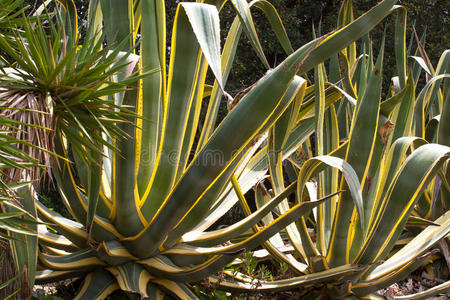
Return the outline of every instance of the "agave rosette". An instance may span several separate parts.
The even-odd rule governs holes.
[[[433,254],[438,243],[447,237],[450,229],[450,215],[444,205],[448,202],[448,180],[445,176],[450,152],[444,129],[449,121],[444,113],[448,106],[448,81],[442,89],[439,84],[447,75],[441,75],[448,67],[446,51],[442,57],[438,67],[416,100],[415,91],[420,65],[426,66],[425,59],[415,57],[407,67],[406,30],[406,9],[397,5],[392,9],[397,11],[395,41],[398,76],[393,79],[394,88],[388,100],[381,101],[384,39],[375,65],[369,39],[365,38],[361,44],[362,53],[358,58],[354,42],[330,60],[329,79],[323,63],[315,66],[314,105],[314,122],[309,130],[305,128],[305,137],[300,148],[292,150],[286,146],[293,129],[286,114],[270,129],[267,147],[254,157],[263,176],[267,167],[271,176],[255,190],[257,209],[261,208],[282,195],[286,199],[278,205],[277,210],[266,216],[261,223],[253,227],[255,234],[264,232],[265,225],[278,222],[292,207],[292,201],[296,204],[338,193],[333,198],[313,210],[313,214],[302,217],[268,240],[264,245],[265,250],[257,254],[261,258],[272,258],[288,266],[297,277],[270,282],[259,280],[231,271],[225,273],[242,282],[234,283],[211,277],[211,281],[227,291],[242,292],[252,290],[257,286],[260,291],[275,292],[302,287],[311,287],[309,296],[324,297],[367,296],[404,278],[421,265]],[[419,219],[422,201],[428,201],[428,215],[421,217],[429,217],[433,200],[443,204],[432,220]],[[353,21],[351,0],[342,4],[339,20],[341,27]],[[425,139],[425,118],[418,119],[426,112],[435,123],[432,138]],[[419,295],[424,298],[444,291],[449,288],[447,283]],[[296,198],[289,201],[283,193],[287,184],[291,189],[296,184],[297,191]],[[331,101],[330,88],[340,90],[341,101]],[[252,214],[245,197],[239,197],[247,215]],[[420,233],[404,229],[411,225],[421,228]],[[257,183],[248,177],[247,187]],[[274,196],[267,192],[266,185],[271,186]],[[441,105],[429,106],[434,100]],[[308,139],[314,130],[314,139]],[[439,246],[447,247],[445,240]],[[288,163],[282,162],[288,156]],[[428,144],[437,141],[441,144]]]
[[[133,52],[135,38],[140,34],[139,57],[133,54],[127,57],[128,61],[140,62],[135,66],[141,74],[150,73],[121,93],[116,94],[111,98],[116,106],[133,107],[140,117],[128,116],[128,122],[117,123],[117,130],[128,135],[129,139],[114,138],[108,141],[120,151],[112,151],[106,147],[103,156],[84,145],[79,147],[86,152],[68,150],[78,139],[60,134],[55,142],[55,152],[61,156],[51,167],[62,198],[73,218],[69,220],[48,209],[36,199],[39,217],[57,231],[51,232],[44,226],[39,227],[39,264],[41,268],[36,277],[38,283],[83,276],[84,280],[77,299],[104,298],[117,288],[157,299],[166,292],[183,299],[196,297],[185,283],[198,281],[215,273],[231,262],[245,250],[250,250],[263,243],[326,199],[327,195],[316,201],[301,201],[285,210],[285,196],[296,189],[281,187],[274,198],[243,220],[224,230],[205,232],[216,217],[225,214],[228,206],[243,198],[239,191],[255,185],[245,179],[267,172],[263,161],[279,164],[284,156],[273,158],[258,150],[264,140],[264,134],[269,131],[268,147],[278,147],[284,154],[293,152],[314,130],[313,88],[307,88],[306,80],[296,75],[305,73],[368,32],[390,13],[396,1],[385,0],[360,18],[337,31],[312,41],[294,52],[290,48],[284,29],[274,8],[267,1],[231,1],[237,13],[221,53],[220,46],[218,13],[226,1],[206,1],[202,3],[180,3],[175,16],[168,69],[166,70],[166,39],[164,1],[90,1],[88,26],[95,32],[103,22],[108,47],[118,47],[121,51]],[[242,31],[247,35],[263,64],[268,65],[257,37],[250,12],[251,7],[258,7],[268,16],[289,57],[260,80],[239,102],[215,129],[218,107]],[[246,232],[277,206],[282,216],[241,241],[228,243]],[[64,1],[66,27],[74,23],[75,16],[72,1]],[[209,104],[204,123],[200,126],[199,116],[202,99],[208,96]],[[205,84],[205,77],[209,67],[216,79],[212,88]],[[336,89],[329,93],[329,104],[338,99],[341,92]],[[284,137],[275,144],[273,134],[277,130]],[[82,158],[83,154],[97,159],[96,163]],[[201,130],[200,139],[195,139],[196,130]],[[84,138],[85,131],[78,134]]]

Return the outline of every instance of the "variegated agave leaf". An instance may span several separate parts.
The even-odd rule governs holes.
[[[314,40],[295,51],[291,51],[284,29],[274,8],[265,1],[248,2],[241,0],[231,0],[237,15],[221,52],[220,48],[219,11],[226,1],[204,1],[210,4],[182,2],[178,6],[173,25],[169,64],[166,69],[166,38],[164,1],[90,1],[89,22],[96,29],[102,24],[107,44],[129,53],[135,49],[135,37],[140,34],[140,61],[136,66],[142,74],[153,70],[157,71],[142,77],[139,82],[130,83],[126,91],[114,94],[113,101],[119,107],[125,105],[141,118],[130,116],[125,123],[112,121],[117,130],[129,136],[128,140],[110,138],[109,143],[120,151],[115,153],[106,148],[102,155],[93,154],[87,144],[80,148],[98,159],[95,165],[82,159],[82,151],[69,152],[69,148],[80,141],[78,134],[57,136],[55,140],[55,152],[62,157],[51,167],[62,198],[74,220],[63,218],[35,200],[41,221],[54,224],[57,234],[51,233],[44,227],[40,228],[39,263],[45,271],[38,272],[37,282],[45,282],[81,276],[86,277],[76,299],[104,298],[116,289],[135,292],[144,297],[161,297],[165,292],[182,299],[197,298],[187,283],[199,281],[221,270],[241,254],[277,237],[280,231],[296,222],[330,197],[339,197],[334,193],[326,193],[310,201],[299,200],[290,208],[285,198],[295,190],[295,185],[286,189],[278,179],[275,197],[237,224],[219,231],[205,232],[212,222],[238,201],[245,203],[244,192],[256,184],[255,177],[261,179],[269,170],[274,179],[280,171],[274,165],[289,157],[314,131],[312,88],[308,88],[306,80],[296,75],[307,72],[363,36],[390,14],[396,0],[385,0],[361,17],[338,30]],[[218,109],[240,36],[246,33],[263,65],[267,65],[250,12],[251,7],[259,8],[268,15],[282,45],[290,53],[289,57],[260,80],[243,97],[219,125],[215,127]],[[313,162],[297,185],[298,193],[302,194],[305,179],[327,164],[347,172],[351,168],[341,160],[323,157]],[[67,26],[75,26],[73,1],[61,1],[65,8],[63,16]],[[358,178],[352,174],[345,177],[352,188],[351,196],[361,199]],[[350,270],[339,268],[330,272],[333,278],[362,272],[361,268],[352,266]],[[201,101],[210,90],[209,107],[203,125],[200,120]],[[339,90],[330,87],[325,107],[332,105],[342,95]],[[256,225],[273,210],[279,212],[279,217],[261,227]],[[204,84],[209,67],[216,80],[212,88]],[[327,273],[305,283],[324,282]],[[301,249],[297,242],[293,249]],[[196,139],[198,129],[202,134]],[[267,145],[263,144],[268,135]]]

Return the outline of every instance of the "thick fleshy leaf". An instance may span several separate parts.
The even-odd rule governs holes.
[[[175,282],[195,282],[217,273],[236,258],[240,256],[243,251],[239,251],[225,255],[215,255],[201,263],[197,265],[192,265],[188,267],[178,267],[166,257],[162,256],[147,259],[139,262],[142,265],[158,278],[162,278],[174,281]]]
[[[130,8],[129,1],[124,1],[118,2],[111,0],[100,0],[103,19],[105,26],[103,30],[105,33],[108,44],[117,46],[123,41],[127,40],[130,41],[126,44],[120,45],[124,48],[120,49],[127,52],[131,50],[134,44],[134,41],[132,41],[132,37],[129,33],[131,28],[131,20],[128,18],[132,15],[129,10]]]
[[[407,65],[406,67],[407,62],[406,35],[407,10],[404,6],[403,8],[399,9],[397,13],[396,19],[395,30],[395,51],[397,66],[397,71],[399,75],[400,84],[400,88],[404,88],[406,86],[407,78]],[[412,76],[410,76],[410,80],[412,81]]]
[[[434,77],[428,81],[419,94],[416,100],[414,115],[415,127],[415,135],[424,138],[425,130],[426,108],[429,103],[431,99],[431,94],[433,87],[438,86],[437,82],[443,81],[446,77],[448,79],[450,76],[449,74],[443,74]],[[449,52],[449,58],[450,56],[450,50]]]
[[[450,88],[449,90],[448,88],[446,96],[445,94],[445,100],[444,104],[439,123],[438,142],[443,145],[450,146]],[[450,81],[447,77],[447,82]]]
[[[217,10],[214,6],[195,3],[182,3],[188,17],[193,30],[204,55],[218,83],[222,90],[224,89],[222,77],[220,53],[220,39],[219,16]]]
[[[179,298],[180,299],[187,299],[198,300],[198,298],[185,284],[181,283],[179,283],[165,279],[153,279],[152,282],[160,286],[169,293],[169,294]]]
[[[368,281],[362,280],[357,284],[352,287],[352,291],[357,295],[363,296],[377,291],[384,287],[389,286],[404,279],[419,267],[425,263],[426,259],[431,255],[429,254],[427,255],[423,255],[419,257],[405,261],[404,265],[400,268],[395,269],[390,273],[382,277],[372,280]]]
[[[142,129],[137,131],[137,138],[142,140],[137,145],[137,156],[140,160],[137,181],[139,192],[141,197],[145,198],[145,193],[148,193],[149,184],[152,180],[157,163],[162,133],[163,117],[162,111],[165,109],[166,101],[166,39],[165,8],[164,1],[160,0],[154,0],[150,1],[141,1],[141,47],[142,69],[143,72],[154,69],[159,69],[159,72],[145,76],[142,80],[142,101],[139,102],[138,111],[143,118],[137,120],[137,126]]]
[[[246,239],[238,243],[226,246],[222,246],[206,248],[205,247],[179,246],[178,245],[164,251],[163,254],[185,254],[194,255],[217,254],[224,254],[240,252],[242,249],[251,250],[272,236],[291,223],[297,218],[310,212],[311,209],[324,202],[328,197],[327,198],[318,200],[313,202],[308,202],[300,203],[291,208],[290,210],[278,218],[272,223],[265,226],[258,232]]]
[[[415,96],[414,85],[412,77],[411,73],[405,88],[406,90],[400,105],[394,109],[393,116],[390,118],[395,125],[394,130],[391,136],[391,140],[395,141],[399,138],[405,136],[410,136],[413,122],[414,110],[414,104]]]
[[[450,212],[447,212],[434,222],[440,226],[431,225],[429,226],[414,238],[406,245],[383,263],[367,274],[366,280],[372,280],[388,274],[396,269],[400,269],[402,265],[422,255],[441,239],[446,237],[450,231]]]
[[[34,234],[24,234],[12,231],[9,232],[9,236],[11,236],[10,243],[12,253],[17,270],[17,273],[25,275],[21,278],[24,287],[31,289],[34,285],[34,280],[37,263],[38,237],[36,236],[38,224],[29,222],[24,226]],[[27,185],[16,190],[17,195],[21,198],[21,202],[23,209],[29,213],[24,215],[25,220],[36,221],[37,215],[36,207],[34,201],[34,191],[30,183]],[[5,206],[7,212],[17,212],[17,210],[9,206]]]
[[[235,56],[238,43],[242,33],[242,24],[237,16],[235,18],[229,30],[223,49],[221,58],[223,83],[226,84]],[[223,92],[216,81],[213,87],[213,89],[203,125],[196,152],[198,152],[204,145],[214,131]]]
[[[367,175],[372,157],[376,136],[380,104],[382,77],[382,67],[384,52],[384,41],[383,43],[375,67],[369,77],[368,85],[363,97],[357,104],[353,117],[351,131],[349,139],[349,145],[347,148],[346,160],[352,167],[355,171],[361,183],[360,189],[363,190],[367,180]],[[356,218],[352,217],[354,209],[352,199],[349,192],[344,192],[339,199],[336,210],[336,215],[333,226],[327,259],[329,260],[330,265],[335,266],[349,262],[349,250],[347,241],[350,230],[355,230]],[[364,225],[363,216],[360,206],[358,210],[359,224]],[[341,189],[345,189],[344,181],[341,181]],[[361,228],[363,232],[365,228]]]
[[[52,233],[47,230],[46,225],[39,225],[38,228],[38,233],[39,243],[50,247],[72,252],[76,251],[81,249],[78,247],[63,235],[59,235]]]
[[[167,93],[167,106],[164,112],[164,120],[162,130],[162,145],[158,153],[158,164],[156,172],[148,184],[147,190],[142,197],[142,211],[147,221],[151,220],[173,187],[176,182],[176,174],[181,155],[183,141],[186,134],[192,134],[186,132],[186,126],[188,122],[191,109],[196,109],[192,106],[196,92],[196,85],[203,84],[201,68],[203,57],[199,42],[186,10],[183,5],[179,5],[176,13],[172,38]],[[194,6],[199,12],[203,11],[207,14],[213,11],[209,5]],[[184,70],[181,72],[176,70]]]
[[[273,5],[269,1],[263,0],[254,0],[248,5],[251,7],[255,7],[261,10],[265,15],[270,24],[282,47],[286,54],[290,54],[294,52],[281,19],[278,13]]]
[[[115,278],[110,273],[105,270],[99,270],[89,274],[84,280],[79,292],[74,299],[79,300],[104,299],[110,294],[119,288]]]
[[[339,267],[320,272],[315,273],[283,280],[279,280],[272,282],[261,282],[258,286],[258,291],[270,292],[274,292],[288,290],[296,288],[308,286],[320,283],[335,282],[337,278],[341,278],[344,276],[357,275],[364,271],[365,268],[357,265],[344,265]],[[251,283],[235,282],[231,282],[227,280],[222,280],[220,281],[216,278],[209,278],[210,282],[218,284],[218,288],[232,292],[247,292],[250,290],[254,289],[254,285]]]
[[[450,148],[442,145],[434,144],[428,144],[420,147],[412,153],[404,163],[389,185],[389,188],[383,200],[378,214],[356,259],[357,263],[368,263],[378,259],[383,259],[389,252],[394,247],[395,243],[408,219],[409,216],[424,188],[434,177],[442,165],[450,157]]]
[[[211,246],[223,243],[230,240],[249,229],[254,225],[261,220],[261,218],[273,209],[282,200],[295,190],[296,183],[293,183],[281,193],[272,199],[263,206],[249,216],[234,224],[223,229],[219,229],[214,231],[202,232],[189,232],[182,236],[182,242],[194,245]]]
[[[36,206],[39,216],[39,218],[48,223],[57,225],[58,231],[61,235],[62,234],[78,247],[83,248],[87,246],[87,237],[85,227],[79,223],[76,222],[63,217],[45,207],[42,203],[35,199]]]
[[[143,267],[138,264],[134,263],[129,263],[113,267],[106,268],[108,271],[116,277],[116,280],[121,290],[130,292],[139,293],[141,297],[147,297],[147,285],[152,277]]]
[[[245,31],[252,45],[258,56],[267,69],[270,69],[270,66],[266,58],[259,40],[250,11],[249,4],[244,0],[231,0],[231,1],[243,25]]]
[[[88,249],[83,249],[70,254],[62,255],[50,255],[40,252],[39,253],[39,262],[45,266],[51,269],[56,270],[66,271],[75,270],[88,270],[93,269],[99,266],[105,266],[105,263],[104,263],[96,257],[94,250]]]

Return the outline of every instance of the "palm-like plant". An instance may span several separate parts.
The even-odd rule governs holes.
[[[27,247],[34,250],[37,245],[37,233],[36,218],[33,199],[29,197],[22,198],[21,193],[28,187],[30,183],[20,183],[12,175],[11,169],[17,173],[23,172],[31,168],[41,168],[38,161],[19,149],[30,144],[25,140],[18,139],[12,133],[25,124],[6,118],[2,115],[0,119],[0,235],[0,261],[2,268],[0,275],[0,297],[7,299],[14,296],[19,297],[29,297],[29,293],[34,281],[34,272],[28,273],[23,269],[27,267],[32,270],[36,268],[36,256],[33,250],[27,253]],[[21,16],[24,10],[22,7],[23,1],[0,0],[0,35],[3,39],[12,40],[10,28],[23,24],[24,20]],[[0,57],[0,67],[8,66],[10,62],[5,58],[3,48]],[[15,264],[10,261],[11,254],[15,259]]]
[[[119,122],[125,122],[124,115],[128,115],[125,107],[116,107],[113,102],[99,98],[125,90],[127,83],[137,81],[136,77],[130,77],[120,83],[112,81],[110,77],[119,73],[123,77],[122,68],[127,65],[125,53],[102,48],[100,38],[92,44],[93,35],[86,35],[86,43],[82,44],[72,37],[68,37],[64,27],[58,25],[63,24],[62,15],[53,21],[50,14],[24,18],[25,8],[21,8],[24,1],[15,1],[3,0],[0,4],[0,42],[1,46],[0,89],[1,114],[0,129],[0,160],[1,176],[0,180],[1,206],[0,228],[8,233],[0,236],[10,240],[10,246],[18,276],[22,280],[20,294],[15,297],[27,298],[34,282],[37,259],[37,235],[36,210],[32,192],[40,186],[41,171],[46,170],[51,174],[50,167],[54,153],[54,135],[59,134],[83,144],[83,149],[79,143],[72,146],[72,151],[77,151],[83,159],[92,163],[94,159],[90,153],[101,153],[104,144],[113,148],[107,141],[108,134],[125,138],[124,133],[118,131],[115,125]],[[36,11],[44,11],[44,5]],[[37,21],[45,21],[46,27]],[[82,138],[78,132],[85,132]]]
[[[131,138],[126,140],[109,137],[95,139],[120,151],[115,153],[106,147],[102,157],[89,144],[77,146],[78,141],[89,141],[90,130],[79,130],[70,136],[66,131],[56,137],[54,150],[59,156],[59,161],[54,162],[51,169],[63,200],[75,220],[64,219],[35,200],[40,219],[53,225],[58,234],[49,232],[43,225],[39,229],[39,265],[45,269],[38,272],[36,281],[43,282],[85,275],[78,299],[103,298],[117,288],[152,297],[160,297],[163,289],[182,299],[196,297],[184,283],[199,280],[213,274],[235,259],[245,249],[254,248],[325,200],[301,202],[282,213],[282,217],[239,243],[224,243],[248,230],[283,200],[294,189],[282,187],[275,198],[247,218],[225,230],[217,232],[203,232],[211,225],[210,220],[225,212],[224,207],[242,197],[239,182],[246,170],[259,167],[251,164],[254,154],[264,140],[264,133],[271,129],[269,144],[278,149],[295,149],[309,134],[312,122],[302,120],[313,115],[311,102],[301,103],[313,91],[306,88],[306,81],[295,74],[303,74],[365,34],[389,14],[396,0],[384,0],[365,15],[337,31],[312,41],[294,52],[290,48],[286,35],[274,8],[267,1],[254,1],[250,5],[241,0],[231,1],[237,13],[221,55],[220,48],[218,11],[226,1],[204,1],[208,3],[180,3],[175,16],[168,71],[165,56],[166,47],[164,1],[90,1],[89,26],[92,33],[100,30],[102,22],[108,47],[131,52],[135,49],[134,41],[140,33],[140,55],[127,56],[128,61],[140,62],[136,66],[141,74],[157,69],[156,73],[145,76],[129,89],[110,98],[115,107],[134,107],[139,119],[129,115],[128,122],[106,119],[118,127],[116,132],[125,133]],[[254,85],[216,129],[217,111],[239,38],[243,30],[247,34],[262,62],[268,66],[257,37],[250,13],[250,6],[257,7],[268,15],[285,49],[292,54]],[[210,87],[205,84],[205,76],[209,66],[216,79],[211,91],[209,107],[202,127],[199,123],[200,106]],[[76,35],[75,10],[71,1],[62,1],[66,10],[62,16],[69,36]],[[87,100],[103,86],[85,87],[90,94]],[[275,142],[274,131],[282,131],[285,137]],[[74,48],[72,56],[77,57],[84,51]],[[194,245],[205,241],[208,247],[199,248]],[[98,66],[87,64],[86,72]],[[201,129],[200,139],[196,140],[195,133]],[[86,155],[97,160],[82,159]],[[83,90],[75,100],[85,95]],[[282,163],[278,155],[275,163]],[[24,71],[32,75],[33,69]]]

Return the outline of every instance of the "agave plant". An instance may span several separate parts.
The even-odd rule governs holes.
[[[39,269],[35,282],[49,282],[65,278],[84,277],[77,299],[104,298],[117,288],[157,299],[167,292],[181,299],[197,298],[185,283],[198,281],[215,273],[231,262],[245,250],[253,249],[324,201],[327,196],[315,201],[301,201],[286,210],[285,196],[295,190],[294,186],[277,190],[277,196],[248,217],[225,230],[209,232],[205,231],[214,219],[239,199],[244,200],[241,190],[249,170],[259,170],[255,154],[265,139],[265,133],[269,131],[269,145],[281,153],[292,152],[307,138],[313,128],[314,104],[310,98],[313,89],[306,87],[306,80],[298,76],[310,70],[368,32],[390,13],[396,0],[385,0],[364,15],[334,32],[316,39],[295,51],[291,50],[285,31],[275,9],[266,1],[255,1],[250,4],[242,0],[231,0],[237,15],[220,54],[219,12],[226,1],[206,1],[202,3],[179,3],[175,17],[171,40],[169,67],[166,71],[166,45],[164,1],[90,1],[88,24],[96,46],[104,41],[95,34],[103,30],[108,47],[114,51],[135,52],[137,35],[141,38],[138,53],[125,56],[131,64],[119,66],[124,72],[116,77],[122,80],[134,65],[144,77],[137,83],[129,84],[128,89],[107,98],[111,110],[133,107],[136,115],[130,114],[126,123],[108,119],[108,108],[101,107],[110,128],[117,126],[115,133],[126,133],[128,140],[98,133],[96,141],[106,145],[102,154],[88,144],[82,144],[92,132],[81,127],[71,134],[62,131],[56,136],[54,151],[60,159],[52,163],[51,169],[63,201],[74,220],[63,218],[35,199],[39,219],[51,225],[52,232],[45,225],[39,226]],[[251,7],[259,8],[267,15],[281,43],[290,54],[287,59],[270,71],[242,96],[234,98],[234,108],[216,128],[217,112],[242,30],[248,36],[263,64],[268,65],[258,40],[250,12]],[[76,11],[72,1],[62,1],[64,10],[58,14],[65,23],[65,33],[76,41]],[[239,237],[279,205],[281,217],[239,242],[229,243],[235,237]],[[101,85],[85,87],[76,99],[102,98]],[[209,96],[209,107],[202,125],[199,120],[202,99]],[[216,80],[212,87],[204,84],[209,67]],[[268,157],[270,163],[280,165],[282,156]],[[84,52],[74,47],[73,57],[82,57]],[[341,91],[333,90],[333,99],[338,100]],[[97,66],[101,62],[87,65],[86,72]],[[108,69],[104,69],[101,78],[109,77]],[[348,185],[352,185],[355,176],[350,176]],[[282,139],[274,138],[279,131]],[[196,138],[197,129],[202,133]]]
[[[259,291],[274,292],[305,287],[304,295],[320,298],[326,297],[337,298],[352,296],[365,297],[376,296],[371,294],[404,278],[421,265],[436,251],[433,247],[450,233],[450,214],[446,210],[431,221],[417,218],[422,195],[437,198],[444,203],[448,190],[447,168],[450,152],[446,138],[447,116],[444,111],[448,106],[448,86],[444,85],[445,102],[438,81],[446,76],[442,75],[432,78],[417,99],[414,94],[417,78],[413,76],[414,63],[407,67],[406,30],[406,9],[397,6],[395,46],[399,76],[394,79],[393,95],[381,103],[381,93],[384,39],[375,65],[370,43],[362,43],[363,54],[357,57],[355,43],[351,45],[330,61],[330,82],[341,82],[341,87],[329,83],[323,63],[315,66],[315,125],[314,141],[308,140],[294,153],[280,146],[289,134],[289,124],[282,116],[270,130],[267,149],[262,149],[258,164],[264,175],[266,165],[271,176],[265,182],[272,187],[273,195],[267,191],[263,183],[258,186],[255,193],[257,209],[284,195],[286,175],[297,189],[295,204],[302,203],[308,198],[312,200],[341,191],[339,195],[317,207],[311,215],[302,217],[264,244],[265,250],[258,252],[257,257],[270,257],[287,265],[297,277],[270,282],[259,281],[237,272],[225,271],[228,276],[243,281],[238,284],[212,277],[210,281],[221,289],[236,292],[248,292],[257,286]],[[436,108],[426,105],[434,101],[441,102],[434,114],[442,115],[434,138],[443,144],[428,144],[424,137],[425,127],[423,114]],[[281,221],[292,205],[286,200],[278,206],[278,210],[265,217],[262,224],[253,228],[255,234],[260,234],[268,226]],[[353,20],[351,1],[344,1],[339,18],[341,26]],[[447,282],[417,296],[428,297],[450,289]],[[445,72],[448,66],[445,53],[433,75]],[[336,103],[329,92],[330,88],[339,89],[344,97]],[[404,230],[407,224],[425,228],[418,234]],[[241,201],[248,216],[252,213],[245,198],[241,197]],[[351,115],[351,123],[346,117],[340,118],[341,113]],[[283,157],[288,157],[289,164],[282,164]],[[207,241],[198,239],[198,247]],[[412,62],[423,63],[417,56]],[[197,248],[182,253],[192,254]],[[444,240],[441,247],[448,247]],[[433,194],[425,194],[433,189]]]

